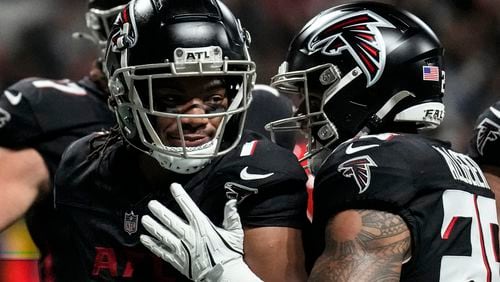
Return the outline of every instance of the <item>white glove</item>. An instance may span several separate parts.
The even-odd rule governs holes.
[[[261,281],[248,267],[243,260],[243,231],[236,207],[236,200],[229,200],[225,206],[224,213],[223,228],[216,227],[210,220],[195,204],[179,183],[173,183],[170,187],[172,195],[181,208],[187,219],[187,223],[156,200],[148,202],[148,207],[158,221],[147,215],[143,216],[141,221],[146,230],[154,236],[140,235],[141,243],[152,252],[173,266],[184,275],[194,281],[243,281],[248,282]]]

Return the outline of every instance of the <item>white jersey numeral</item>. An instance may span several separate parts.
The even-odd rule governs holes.
[[[33,85],[38,88],[53,88],[65,93],[82,96],[87,94],[86,90],[74,82],[72,82],[69,80],[61,80],[57,81],[49,80],[36,80],[38,81],[33,81]]]
[[[444,215],[441,231],[441,238],[447,241],[453,232],[455,224],[458,218],[471,218],[470,241],[472,252],[470,256],[443,256],[441,263],[440,277],[440,281],[483,281],[488,282],[492,281],[496,282],[500,281],[500,277],[499,270],[500,266],[497,255],[498,230],[493,226],[498,225],[495,200],[490,198],[479,196],[465,191],[455,190],[446,190],[442,195]]]

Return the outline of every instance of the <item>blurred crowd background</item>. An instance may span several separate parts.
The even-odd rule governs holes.
[[[391,3],[408,10],[420,17],[430,25],[441,39],[446,49],[446,88],[445,101],[447,105],[445,121],[435,136],[452,142],[455,149],[459,151],[465,151],[474,121],[479,113],[489,105],[499,99],[500,83],[500,41],[500,0],[387,0],[382,2]],[[85,31],[84,16],[87,0],[0,0],[0,88],[4,89],[9,85],[22,78],[31,76],[78,79],[87,73],[98,51],[89,41],[72,39],[72,32]],[[353,1],[303,0],[224,0],[252,35],[251,54],[258,67],[258,83],[268,83],[285,57],[288,44],[292,37],[306,21],[323,9],[339,4]]]

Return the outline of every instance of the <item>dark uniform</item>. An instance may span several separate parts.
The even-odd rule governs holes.
[[[382,134],[363,137],[355,141],[348,141],[337,148],[323,164],[316,177],[314,193],[314,242],[320,242],[313,258],[317,258],[324,246],[324,232],[327,221],[334,214],[347,209],[371,209],[384,211],[396,214],[403,218],[411,232],[412,242],[411,259],[403,264],[401,281],[499,281],[498,244],[498,228],[494,197],[479,167],[469,157],[451,150],[449,144],[417,135]]]
[[[198,173],[191,175],[173,175],[149,185],[141,171],[139,156],[140,152],[125,145],[121,138],[95,135],[84,138],[73,144],[64,155],[56,177],[56,209],[65,216],[66,249],[54,257],[65,264],[65,272],[55,275],[74,281],[185,281],[185,277],[142,246],[139,240],[139,235],[146,232],[140,223],[140,217],[147,213],[147,203],[154,198],[182,217],[182,213],[168,190],[172,182],[181,183],[197,205],[215,224],[222,226],[224,204],[230,198],[238,198],[238,207],[243,225],[248,227],[281,226],[301,229],[307,224],[306,207],[305,173],[293,154],[288,150],[274,144],[257,133],[246,132],[238,146],[227,154],[212,160],[210,164]]]
[[[70,143],[92,132],[108,128],[114,124],[114,118],[106,103],[107,95],[97,90],[93,82],[86,78],[76,82],[68,80],[53,80],[38,78],[29,78],[20,81],[6,89],[0,97],[0,147],[15,149],[33,148],[41,155],[47,166],[52,180],[63,152]],[[53,212],[53,201],[52,192],[37,201],[27,213],[26,220],[31,236],[41,253],[42,282],[49,278],[53,264],[50,256],[54,242],[58,242],[58,232],[60,224],[55,218]]]

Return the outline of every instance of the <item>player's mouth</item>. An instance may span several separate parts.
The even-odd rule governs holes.
[[[211,139],[209,136],[200,134],[185,134],[184,137],[186,147],[195,147],[200,146],[210,141]],[[176,136],[169,136],[168,139],[169,146],[180,147],[184,144],[182,144],[182,140],[180,137]]]

